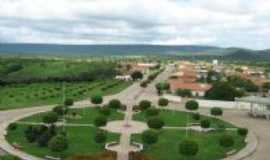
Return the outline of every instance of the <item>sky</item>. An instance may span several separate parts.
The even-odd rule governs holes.
[[[242,47],[254,49],[263,49],[270,48],[270,0],[166,0],[0,0],[0,43],[46,43],[69,44],[148,44],[171,45],[208,45],[226,47]]]

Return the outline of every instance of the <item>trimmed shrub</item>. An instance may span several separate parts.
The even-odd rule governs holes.
[[[247,136],[248,132],[248,129],[246,128],[238,128],[237,132],[238,134],[239,135],[244,137]]]
[[[142,134],[142,139],[143,143],[150,145],[156,143],[157,143],[158,139],[158,133],[156,131],[150,130],[146,130],[148,131],[144,131]]]
[[[101,104],[103,101],[103,97],[100,95],[95,95],[91,96],[91,102],[94,104]]]
[[[198,153],[199,149],[199,145],[194,141],[190,140],[183,140],[179,145],[179,152],[181,155],[189,157],[194,156]]]
[[[73,99],[68,98],[68,99],[65,100],[64,103],[65,106],[72,106],[74,102]]]
[[[40,147],[46,147],[47,146],[50,139],[50,136],[48,132],[42,134],[38,137],[37,142]]]
[[[65,110],[64,106],[59,105],[55,107],[54,107],[52,111],[56,113],[60,116],[64,115],[65,114]]]
[[[141,102],[140,100],[139,106],[141,110],[145,110],[151,107],[151,102],[147,100],[142,100]]]
[[[121,100],[115,99],[113,99],[109,101],[108,106],[109,107],[113,109],[120,109],[122,105],[120,101]]]
[[[192,95],[192,94],[191,90],[187,89],[177,89],[175,92],[175,93],[177,96],[186,97],[191,97]]]
[[[159,117],[152,117],[148,119],[147,124],[149,128],[156,129],[161,129],[164,125],[164,121]]]
[[[193,111],[198,109],[199,107],[199,106],[198,102],[194,100],[189,100],[191,101],[186,102],[185,107],[187,110]]]
[[[146,110],[146,116],[148,117],[153,116],[157,116],[159,114],[160,110],[155,108],[150,108]]]
[[[225,148],[228,148],[234,145],[234,140],[232,136],[228,135],[224,135],[220,137],[219,142],[220,145]]]
[[[158,105],[164,107],[168,105],[169,104],[169,100],[165,98],[160,98],[158,101]]]
[[[211,115],[216,116],[222,116],[223,114],[223,110],[221,108],[215,107],[213,109],[212,107],[210,111]]]
[[[99,116],[97,117],[96,117],[94,121],[94,125],[97,127],[105,126],[107,123],[107,118],[104,116]]]
[[[211,121],[207,119],[203,120],[200,122],[201,127],[207,129],[205,128],[209,128],[211,124]]]

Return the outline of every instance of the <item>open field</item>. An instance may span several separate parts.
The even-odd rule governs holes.
[[[11,109],[17,108],[34,106],[48,104],[54,104],[62,102],[63,90],[63,83],[57,82],[52,83],[44,83],[22,84],[16,84],[4,86],[0,87],[0,110]],[[64,84],[65,88],[66,98],[71,98],[75,100],[78,100],[89,97],[94,94],[108,95],[117,93],[124,89],[132,83],[127,82],[112,80],[103,80],[96,82],[65,82]]]
[[[239,150],[245,146],[244,138],[239,136],[236,131],[227,131],[225,133],[233,136],[235,142],[234,146],[227,149],[222,148],[219,144],[219,137],[224,134],[223,132],[201,133],[195,132],[191,132],[188,137],[188,138],[193,140],[197,142],[199,146],[199,150],[198,154],[194,157],[189,158],[189,160],[215,160],[223,158],[228,151],[233,150]],[[180,155],[178,149],[179,144],[182,140],[186,138],[185,131],[177,130],[164,130],[159,131],[159,139],[157,143],[147,147],[143,153],[150,156],[155,160],[175,160],[186,159]],[[142,142],[141,135],[133,135],[131,140],[138,142]]]
[[[96,134],[97,129],[93,127],[66,127],[67,137],[69,145],[68,149],[64,152],[61,154],[65,157],[67,157],[75,155],[94,155],[103,151],[104,151],[104,147],[100,144],[97,144],[94,140],[95,132]],[[34,143],[30,143],[25,139],[24,132],[26,128],[26,125],[19,125],[17,129],[13,131],[9,131],[7,138],[7,139],[11,144],[15,143],[19,145],[23,148],[21,150],[25,151],[27,153],[40,157],[44,157],[47,155],[52,155],[57,156],[56,153],[52,152],[46,147],[39,147]],[[109,133],[107,135],[107,142],[114,141],[118,141],[119,139],[119,134]]]

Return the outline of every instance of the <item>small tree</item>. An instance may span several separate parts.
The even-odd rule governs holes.
[[[211,115],[216,116],[222,116],[223,114],[223,110],[221,108],[215,107],[213,109],[212,107],[210,111]]]
[[[148,127],[154,129],[161,129],[164,125],[164,121],[159,117],[151,117],[147,122]]]
[[[193,113],[192,116],[193,119],[197,121],[200,120],[201,117],[199,113]]]
[[[99,116],[95,118],[94,123],[96,127],[98,127],[105,126],[107,123],[107,118],[104,116]]]
[[[238,135],[245,137],[246,137],[248,133],[248,129],[246,128],[238,128],[237,133],[238,131]]]
[[[169,104],[169,100],[165,98],[160,98],[158,101],[158,105],[164,107],[168,105]]]
[[[146,110],[146,115],[147,117],[156,116],[159,114],[160,110],[159,110],[155,108],[150,108]]]
[[[158,139],[158,133],[156,131],[150,130],[146,130],[148,131],[144,131],[142,134],[142,140],[144,144],[151,145],[155,143],[157,143]]]
[[[17,123],[12,123],[8,125],[8,130],[11,131],[16,130],[18,126],[17,127]]]
[[[107,132],[102,130],[98,130],[94,138],[95,142],[100,144],[104,144],[106,142],[107,136]]]
[[[100,95],[93,95],[91,98],[91,102],[94,104],[99,105],[97,104],[102,104],[103,100],[103,97]]]
[[[211,121],[207,119],[205,119],[201,121],[200,124],[203,129],[206,129],[210,127],[211,123]]]
[[[109,107],[113,109],[120,109],[122,105],[123,104],[119,101],[121,100],[115,99],[113,99],[109,101],[108,106]]]
[[[219,140],[219,143],[222,147],[227,148],[228,148],[234,145],[234,140],[232,136],[230,135],[222,135]]]
[[[66,137],[67,136],[60,135],[58,135],[54,137],[49,141],[49,149],[50,147],[51,151],[56,152],[62,152],[66,150],[67,148],[68,150],[68,141]]]
[[[198,102],[194,100],[189,100],[191,101],[186,102],[185,107],[187,110],[192,111],[198,110],[199,106]]]
[[[69,98],[65,100],[64,103],[65,106],[72,106],[74,102],[73,99]]]
[[[143,79],[143,75],[142,72],[138,71],[134,71],[131,75],[132,79],[135,80]]]
[[[175,92],[175,93],[177,96],[186,97],[191,97],[192,95],[192,94],[191,90],[187,89],[177,89]]]
[[[147,100],[142,100],[141,102],[140,100],[139,106],[141,110],[145,110],[151,107],[151,102]]]
[[[199,146],[195,141],[189,140],[183,140],[179,145],[179,153],[184,156],[189,157],[195,156],[198,152],[199,150]]]
[[[48,112],[43,118],[43,122],[47,124],[52,124],[58,121],[58,114],[54,112]]]

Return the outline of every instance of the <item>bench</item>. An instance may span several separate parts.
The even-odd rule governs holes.
[[[60,160],[62,159],[58,157],[48,156],[49,155],[45,156],[45,159],[50,160]]]

